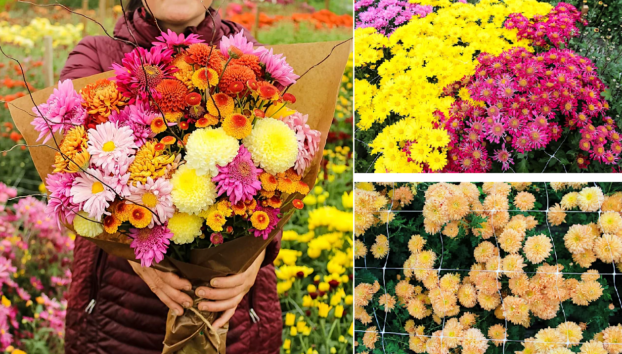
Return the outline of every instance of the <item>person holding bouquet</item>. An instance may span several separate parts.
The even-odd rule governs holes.
[[[65,350],[66,354],[114,353],[154,354],[162,351],[168,309],[179,315],[194,304],[192,298],[185,293],[192,289],[191,282],[172,273],[165,273],[109,254],[82,237],[77,237],[74,251],[73,280],[69,296],[66,323]],[[109,70],[113,63],[120,63],[125,55],[135,49],[132,43],[148,50],[162,33],[200,36],[208,43],[218,45],[222,38],[242,32],[249,42],[258,43],[240,25],[221,19],[217,11],[211,8],[211,0],[130,0],[124,15],[118,21],[114,30],[114,39],[107,36],[86,36],[70,54],[61,73],[61,80],[82,78]],[[195,295],[204,300],[198,304],[198,310],[224,313],[212,325],[215,330],[229,322],[227,338],[227,353],[278,353],[281,343],[282,319],[276,288],[276,278],[272,263],[280,250],[280,233],[246,271],[237,275],[213,279],[209,287],[195,288]]]

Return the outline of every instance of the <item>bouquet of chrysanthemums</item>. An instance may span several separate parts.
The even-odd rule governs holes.
[[[289,90],[299,77],[284,56],[264,47],[255,47],[241,34],[224,38],[218,46],[212,46],[193,34],[186,36],[170,32],[161,34],[150,50],[138,48],[126,54],[122,62],[113,64],[114,71],[100,78],[93,77],[80,88],[71,80],[61,81],[45,101],[31,108],[34,116],[30,123],[38,133],[37,140],[47,143],[54,138],[55,153],[52,172],[45,178],[49,195],[48,212],[61,224],[72,227],[78,235],[90,238],[108,252],[138,261],[143,265],[176,272],[198,285],[216,276],[238,273],[246,269],[272,239],[294,209],[303,207],[302,197],[308,193],[317,172],[326,132],[313,129],[310,124],[327,131],[329,125],[289,108],[297,99]],[[193,341],[192,347],[223,352],[226,332],[212,333],[210,324],[218,315],[195,311],[183,316],[193,316],[194,329],[182,330],[169,322],[179,320],[170,314],[164,352],[175,352]],[[341,71],[335,81],[335,98]],[[229,256],[232,251],[243,257]]]

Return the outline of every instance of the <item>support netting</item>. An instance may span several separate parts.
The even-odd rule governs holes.
[[[469,202],[469,211],[462,217],[434,227],[424,220],[436,216],[428,204],[439,203],[441,213],[450,211],[451,193],[425,193],[434,183],[363,183],[356,186],[357,237],[355,247],[355,322],[356,352],[391,353],[483,353],[558,354],[573,352],[609,354],[622,353],[622,327],[611,328],[620,324],[622,303],[616,279],[620,272],[618,264],[622,259],[622,225],[605,225],[604,212],[608,223],[622,193],[622,183],[569,184],[565,189],[554,188],[548,183],[532,183],[519,192],[513,187],[508,194],[508,206],[502,209],[483,207],[502,203],[490,203],[483,184],[477,182],[478,202]],[[578,207],[561,210],[565,215],[561,223],[560,204],[566,194],[591,196],[597,187],[603,192],[606,202],[601,198],[587,212]],[[525,245],[533,237],[541,244],[549,244],[550,250],[542,260],[535,259],[533,244]],[[360,212],[374,207],[369,202],[381,203],[386,197],[386,204],[373,215],[373,224]],[[511,229],[524,222],[528,227],[518,241],[511,242]],[[518,193],[529,193],[535,197],[532,206],[525,212],[522,200],[516,200]],[[589,264],[568,249],[576,251],[583,241],[584,251],[578,254],[596,258]],[[476,231],[492,221],[499,223],[489,235]],[[572,238],[576,230],[583,230],[585,238],[576,246]],[[433,261],[422,268],[422,260],[429,250],[434,253]],[[415,235],[426,242],[417,252]],[[462,287],[475,289],[476,294],[462,294]],[[609,235],[602,232],[619,226],[620,230]],[[592,233],[586,228],[571,229],[573,225],[587,225]],[[622,221],[619,209],[613,223]],[[608,327],[608,342],[602,337]],[[376,199],[368,199],[371,194],[379,195]],[[430,200],[442,198],[446,203]],[[490,250],[486,258],[482,249]],[[507,219],[496,216],[507,213]]]

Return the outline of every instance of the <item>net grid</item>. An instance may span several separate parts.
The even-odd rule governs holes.
[[[386,326],[388,311],[384,311],[385,317],[381,331],[354,330],[355,333],[380,333],[383,353],[386,353],[384,334],[404,336],[412,336],[428,338],[439,338],[442,346],[445,327],[446,315],[442,319],[441,336],[425,335],[413,335],[409,333],[405,333],[386,331]],[[552,250],[555,258],[555,268],[559,269],[558,257],[548,218],[550,203],[547,182],[544,183],[547,200],[547,210],[541,210],[493,210],[471,210],[471,212],[536,212],[548,214],[545,219],[551,242],[553,246]],[[432,270],[436,268],[387,267],[391,247],[389,247],[383,267],[367,267],[367,255],[363,258],[364,263],[363,267],[354,266],[354,269],[371,269],[382,270],[382,279],[385,297],[388,293],[386,285],[386,270]],[[443,291],[440,287],[440,275],[442,271],[472,272],[472,269],[465,269],[443,268],[444,246],[443,235],[439,230],[438,234],[441,244],[441,252],[439,266],[436,270],[439,276],[439,287],[441,295]],[[504,339],[494,339],[490,338],[480,339],[468,338],[472,340],[498,342],[503,342],[503,353],[505,354],[507,342],[525,343],[525,340],[511,339],[507,338],[508,330],[508,320],[504,315]],[[617,273],[615,260],[612,259],[613,273],[598,273],[599,276],[612,276],[614,287],[621,310],[622,308],[622,299],[619,293],[616,282]],[[393,210],[394,192],[388,209],[380,210],[379,213],[423,213],[423,210]],[[583,344],[588,342],[571,342],[567,331],[565,342],[528,341],[533,343],[565,344],[566,346]],[[522,271],[526,274],[540,274],[569,275],[582,275],[586,273],[566,272],[532,272]],[[499,252],[497,270],[477,270],[478,272],[511,273],[500,268],[501,264],[501,255]],[[567,213],[598,214],[599,221],[602,213],[601,204],[598,211],[591,212],[581,211],[563,211]],[[563,304],[564,300],[559,302],[564,319],[564,323],[568,322]],[[389,226],[390,222],[387,216],[386,228],[387,240],[391,238]],[[375,307],[372,312],[376,321],[377,328],[381,328]],[[501,250],[496,232],[492,231],[498,249]],[[499,288],[498,293],[501,299],[501,305],[503,309],[504,299]],[[559,278],[556,278],[556,289],[559,296]],[[602,342],[603,345],[620,345],[620,343],[612,343]],[[391,182],[391,188],[395,189],[395,182]],[[454,339],[465,339],[465,337],[452,337]],[[593,186],[598,187],[595,181]],[[365,233],[362,240],[365,241]]]

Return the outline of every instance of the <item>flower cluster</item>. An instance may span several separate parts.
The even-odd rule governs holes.
[[[45,103],[33,108],[35,128],[45,142],[55,133],[63,133],[55,159],[54,172],[47,177],[46,184],[50,194],[47,210],[59,224],[71,224],[79,236],[96,237],[101,234],[118,235],[128,238],[137,258],[145,267],[162,260],[171,244],[209,247],[249,232],[266,240],[282,216],[281,208],[292,202],[295,192],[305,196],[310,189],[301,179],[319,149],[320,133],[310,128],[305,115],[286,107],[297,99],[284,89],[295,83],[298,77],[282,55],[262,47],[254,48],[242,33],[223,38],[219,47],[210,46],[196,35],[183,36],[169,31],[161,34],[150,50],[138,48],[125,55],[121,63],[112,64],[116,76],[91,83],[77,92],[69,80],[60,83]],[[294,200],[294,207],[303,208],[300,200]]]
[[[611,283],[611,266],[622,269],[622,185],[618,184],[606,196],[600,186],[583,183],[482,183],[438,184],[417,184],[415,197],[412,213],[399,213],[384,225],[372,226],[355,244],[355,258],[361,262],[361,270],[357,273],[355,293],[355,319],[361,323],[356,327],[358,343],[364,346],[357,353],[376,349],[380,330],[409,334],[408,346],[413,352],[437,354],[455,352],[483,354],[492,345],[522,353],[571,353],[574,347],[582,353],[620,354],[622,347],[616,344],[622,337],[622,327],[611,325],[608,318],[615,315],[622,303]],[[370,200],[358,197],[373,194],[394,200],[398,189],[411,186],[401,183],[393,185],[356,185],[356,207]],[[378,320],[378,309],[386,313],[384,324]],[[542,204],[555,203],[542,212]],[[576,208],[583,213],[563,213]],[[400,270],[391,272],[395,265]],[[568,223],[567,229],[559,226]]]
[[[394,31],[396,27],[401,25],[409,21],[414,16],[424,17],[433,11],[433,7],[429,5],[421,5],[402,0],[382,0],[378,2],[374,0],[360,0],[355,2],[355,9],[357,17],[356,28],[374,27],[378,32],[389,36]]]
[[[15,353],[34,352],[36,347],[44,346],[51,348],[61,346],[64,335],[64,324],[66,309],[66,302],[65,298],[71,278],[70,266],[73,247],[73,238],[64,230],[59,230],[53,218],[46,214],[46,207],[44,203],[31,197],[22,198],[16,203],[9,200],[17,196],[17,190],[9,187],[0,182],[0,292],[2,296],[0,307],[0,350]],[[36,242],[29,241],[29,238],[36,238]],[[50,332],[44,335],[45,330]]]
[[[496,56],[481,54],[478,58],[479,63],[474,74],[447,86],[443,93],[456,99],[451,108],[449,118],[440,118],[451,136],[451,143],[448,151],[449,161],[444,171],[486,172],[491,170],[493,160],[501,164],[504,171],[510,168],[513,163],[512,155],[545,148],[564,134],[576,131],[582,136],[576,148],[585,152],[585,157],[606,164],[615,164],[622,149],[617,124],[605,114],[610,105],[601,97],[606,87],[598,77],[595,65],[588,59],[568,50],[552,49],[544,53],[534,54],[522,48],[513,48]]]
[[[76,25],[68,23],[63,25],[55,25],[51,24],[49,19],[44,17],[38,17],[31,20],[28,25],[22,26],[14,24],[12,25],[5,21],[0,21],[0,42],[7,43],[30,49],[34,48],[36,44],[41,43],[44,36],[53,36],[53,47],[62,46],[73,46],[81,39],[84,25],[80,23]]]

